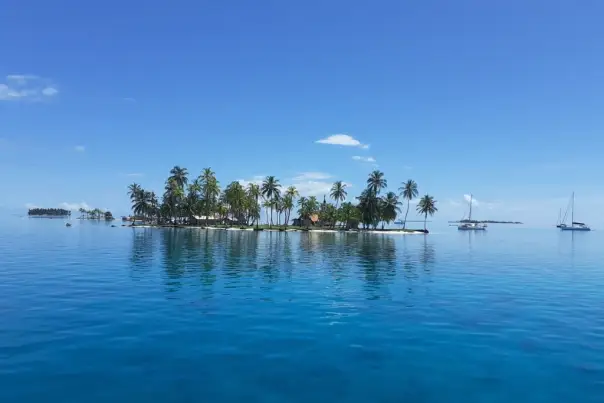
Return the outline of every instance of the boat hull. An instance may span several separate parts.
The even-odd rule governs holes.
[[[591,231],[591,229],[587,227],[564,227],[564,226],[559,228],[563,231],[580,231],[584,232]]]
[[[475,228],[469,227],[458,227],[458,230],[461,231],[484,231],[487,229],[484,227],[473,227]]]

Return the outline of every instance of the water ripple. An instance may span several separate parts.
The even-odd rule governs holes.
[[[56,221],[30,220],[0,230],[0,318],[0,402],[103,402],[107,401],[308,402],[445,402],[599,402],[604,394],[604,302],[601,240],[598,232],[573,239],[549,232],[498,232],[495,227],[487,234],[441,233],[425,237],[335,233],[271,233],[170,229],[118,228],[83,222],[67,230]]]

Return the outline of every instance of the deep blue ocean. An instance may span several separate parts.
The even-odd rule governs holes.
[[[135,229],[77,220],[67,229],[63,220],[12,218],[0,222],[0,402],[91,402],[302,402],[306,403],[439,402],[587,403],[604,401],[604,232],[574,233],[492,225],[486,233],[461,233],[446,227],[427,236],[320,233],[269,233],[189,229]]]

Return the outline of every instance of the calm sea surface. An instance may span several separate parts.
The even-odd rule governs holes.
[[[604,232],[568,233],[492,225],[487,233],[460,233],[449,227],[428,236],[310,233],[262,233],[230,231],[111,228],[104,223],[78,222],[68,229],[62,220],[11,218],[0,222],[0,402],[313,402],[516,402],[604,402]]]

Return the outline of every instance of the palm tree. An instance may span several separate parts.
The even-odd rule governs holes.
[[[128,186],[128,194],[130,198],[131,201],[134,201],[135,199],[140,197],[143,191],[142,187],[138,184],[136,183],[132,183],[132,184]]]
[[[394,192],[388,192],[385,197],[381,198],[381,206],[380,211],[381,215],[381,219],[388,224],[396,219],[397,213],[401,212],[400,211],[400,207],[401,203],[399,202],[398,197]],[[382,224],[382,229],[384,228],[384,224]]]
[[[264,197],[272,202],[278,197],[280,196],[280,190],[281,186],[278,179],[273,176],[267,176],[262,184],[261,188],[261,192]],[[273,221],[272,218],[273,206],[273,202],[270,205],[270,220],[269,229],[272,225]]]
[[[182,201],[184,197],[184,193],[183,189],[179,186],[177,181],[174,177],[169,177],[165,187],[164,199],[164,203],[169,207],[171,217],[174,221],[175,224],[178,221],[179,215],[178,209],[182,207]]]
[[[425,216],[424,225],[424,231],[426,231],[426,223],[428,215],[433,216],[438,210],[436,206],[436,202],[432,196],[427,194],[421,198],[417,206],[417,212]]]
[[[231,218],[235,221],[239,222],[244,215],[244,211],[246,199],[246,193],[242,186],[240,182],[236,181],[232,181],[226,188],[224,193],[226,204],[230,207]]]
[[[274,205],[274,201],[269,199],[263,199],[264,201],[262,205],[265,209],[265,211],[268,211],[269,209],[272,211]],[[272,223],[272,217],[270,222],[269,220],[269,215],[267,212],[266,216],[267,220],[267,225],[269,225],[269,228]]]
[[[354,220],[358,220],[359,212],[358,207],[349,202],[344,202],[340,207],[338,211],[338,218],[341,222],[345,224],[345,229],[350,229],[351,224]]]
[[[219,196],[220,192],[219,182],[218,182],[214,173],[209,166],[208,168],[204,168],[199,178],[200,183],[202,188],[202,197],[205,209],[205,225],[207,226],[209,216],[215,205],[217,197]]]
[[[250,199],[255,201],[254,211],[259,210],[260,205],[259,200],[261,193],[260,187],[259,185],[254,183],[250,183],[248,186],[247,192],[248,196]],[[259,221],[259,213],[256,219],[256,226],[258,229]]]
[[[406,223],[407,217],[409,210],[410,201],[418,196],[418,190],[417,183],[413,180],[410,179],[403,183],[403,186],[398,190],[401,191],[401,195],[407,202],[407,207],[403,224],[403,229],[407,228],[406,227]]]
[[[285,213],[284,223],[287,228],[288,223],[289,224],[291,212],[294,206],[293,199],[293,198],[290,194],[286,193],[286,195],[283,199],[282,206]]]
[[[280,223],[281,215],[282,214],[284,210],[283,205],[283,200],[280,196],[276,196],[273,201],[275,210],[276,210],[277,214],[277,224],[279,227]]]
[[[188,171],[186,168],[182,168],[178,166],[176,166],[171,169],[170,173],[171,175],[168,179],[168,181],[173,180],[177,186],[183,190],[183,192],[185,187],[188,183]]]
[[[370,191],[375,195],[379,194],[381,190],[387,188],[387,181],[384,177],[384,173],[378,170],[374,170],[369,176],[367,180],[367,186]]]
[[[200,200],[199,195],[200,190],[201,192],[201,186],[198,180],[195,180],[192,184],[188,185],[187,189],[187,193],[185,201],[185,209],[190,222],[192,222],[192,219],[199,209]]]
[[[295,186],[289,186],[286,191],[284,195],[289,196],[293,199],[292,200],[299,196],[299,193]]]
[[[331,189],[330,197],[336,201],[336,209],[338,208],[339,202],[343,201],[346,199],[347,193],[346,189],[347,185],[341,181],[336,181],[333,185]]]

